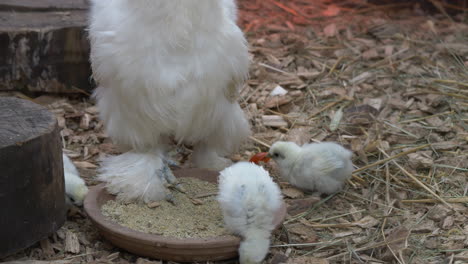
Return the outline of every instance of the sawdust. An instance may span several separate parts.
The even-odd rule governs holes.
[[[126,204],[122,202],[110,200],[102,206],[102,213],[113,221],[129,228],[143,232],[171,237],[184,238],[203,238],[229,235],[223,226],[223,219],[221,211],[215,195],[211,195],[207,197],[193,198],[204,194],[215,193],[218,185],[193,178],[182,178],[180,180],[187,191],[186,195],[176,191],[172,191],[176,202],[175,205],[165,201],[161,201],[159,206],[155,208],[150,208],[145,204]]]

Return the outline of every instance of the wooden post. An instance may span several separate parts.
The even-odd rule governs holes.
[[[0,258],[27,247],[46,237],[60,228],[65,221],[66,213],[61,141],[59,134],[59,129],[55,117],[46,109],[32,102],[20,99],[0,97]]]
[[[86,0],[0,0],[0,91],[47,92],[59,93],[70,92],[77,92],[77,88],[88,91],[92,90],[91,73],[89,58],[89,43],[85,29],[87,24],[87,14],[88,4]]]

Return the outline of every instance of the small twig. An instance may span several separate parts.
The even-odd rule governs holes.
[[[339,244],[343,242],[343,240],[336,240],[338,241],[334,241],[328,244],[324,244],[324,245],[314,250],[310,251],[303,255],[304,256],[306,256],[315,253],[313,252],[317,252],[321,250],[322,249]]]
[[[427,191],[432,195],[435,197],[444,204],[451,209],[453,209],[453,207],[438,195],[413,175],[404,168],[394,160],[391,161],[400,169],[400,170],[414,181],[421,187]],[[382,149],[379,148],[379,149],[385,156],[389,157],[387,153]]]
[[[246,95],[248,96],[244,98],[243,101],[248,102],[250,98],[258,92],[259,92],[259,91],[262,86],[258,85],[260,86],[258,86],[248,95]],[[266,88],[262,88],[260,92],[264,90]]]
[[[468,172],[468,169],[466,168],[457,167],[443,164],[433,164],[434,167],[438,167],[443,168],[453,169],[454,171],[457,170]]]
[[[281,113],[270,109],[267,109],[266,111],[276,115],[278,115],[290,121],[291,121],[292,119],[294,119],[286,114]]]
[[[294,216],[290,219],[289,219],[283,223],[286,224],[287,224],[296,220],[300,218],[308,216],[310,214],[316,209],[329,200],[334,197],[337,193],[332,193],[334,194],[331,194],[325,198],[321,200],[317,203],[310,209],[307,211]]]
[[[308,126],[309,124],[297,121],[299,120],[299,117],[296,117],[295,119],[291,121],[290,119],[289,119],[291,123],[290,128],[291,129],[292,129],[296,126],[294,125],[303,125]],[[305,109],[307,104],[303,104],[303,106],[301,108],[300,112],[304,112]],[[310,92],[310,89],[309,90]]]
[[[343,218],[345,216],[361,213],[367,211],[366,209],[362,209],[354,212],[350,212],[338,215],[337,215],[323,219],[324,218],[312,219],[309,221],[317,222],[319,221],[323,223],[324,222],[332,220],[339,218]]]
[[[274,248],[289,247],[305,247],[321,245],[332,243],[332,241],[329,241],[331,242],[326,242],[308,243],[302,243],[290,244],[278,245],[274,245],[270,246],[270,248]],[[333,241],[333,242],[337,242],[335,241]]]
[[[406,94],[407,95],[412,95],[410,96],[419,95],[425,94],[424,95],[428,94],[432,94],[443,95],[448,96],[465,100],[468,100],[468,96],[463,95],[454,93],[448,93],[439,91],[429,90],[420,90],[413,92]],[[435,89],[437,89],[436,87]]]
[[[71,88],[76,91],[90,97],[92,96],[92,94],[82,89],[72,86]]]
[[[385,177],[386,175],[385,184],[386,196],[386,201],[387,205],[390,204],[390,191],[389,193],[390,187],[390,173],[388,164],[386,164],[385,167]],[[384,223],[385,225],[385,222]]]
[[[452,264],[454,260],[454,254],[452,253],[450,257],[449,263],[447,264]]]
[[[375,63],[369,66],[369,68],[376,68],[386,64],[389,61],[391,61],[391,59],[396,57],[405,52],[409,50],[409,48],[403,48],[403,49]]]
[[[22,99],[28,100],[32,102],[37,103],[33,98],[29,97],[26,95],[20,92],[14,92],[13,94],[17,97],[21,98]]]
[[[309,227],[318,228],[346,228],[350,227],[359,226],[355,223],[347,223],[329,224],[318,224],[306,223],[308,224],[302,223],[305,225]]]
[[[348,179],[347,182],[349,184],[354,188],[357,188],[357,185],[352,181]]]
[[[191,202],[195,205],[203,205],[204,203],[205,202],[201,200],[196,198],[191,198],[189,197]]]
[[[69,260],[79,257],[80,257],[96,254],[101,252],[103,251],[92,251],[94,252],[83,253],[85,254],[76,255],[64,258],[63,260]]]
[[[444,3],[440,3],[442,4],[442,6],[452,9],[461,11],[468,12],[468,8],[459,6],[455,4]]]
[[[411,6],[411,3],[397,3],[395,4],[390,4],[378,5],[366,8],[361,9],[357,9],[352,13],[360,14],[368,12],[373,12],[379,10],[387,10],[393,8],[399,8],[409,6]]]
[[[328,104],[322,108],[315,112],[311,114],[308,118],[309,120],[317,115],[330,108],[340,103],[344,100],[344,98],[340,98],[338,101],[332,102]]]
[[[269,149],[269,148],[272,146],[252,136],[249,136],[250,139],[263,146]]]
[[[273,0],[270,0],[271,3],[272,1],[272,3],[285,11],[294,15],[296,16],[300,15],[296,12],[297,11],[293,9],[288,7],[281,3]]]
[[[210,192],[212,193],[207,193],[195,195],[194,198],[203,198],[216,195],[219,193],[217,192]]]
[[[437,79],[435,79],[434,82],[449,84],[456,84],[456,85],[468,87],[468,83],[464,83],[453,80]]]
[[[397,126],[386,121],[383,122],[383,123],[389,126],[399,130],[410,136],[414,138],[419,139],[420,137],[411,133],[412,132],[407,131],[404,129]]]
[[[455,112],[453,111],[447,111],[445,112],[436,114],[427,116],[422,116],[424,117],[417,118],[406,120],[401,121],[399,122],[400,124],[409,123],[413,122],[420,121],[430,118],[439,116],[443,115],[452,114]]]
[[[435,199],[415,199],[413,200],[401,200],[402,203],[437,203],[441,202],[441,200]],[[446,198],[442,198],[448,203],[468,203],[468,196],[463,196],[465,197]]]
[[[374,200],[372,201],[363,197],[360,195],[355,194],[351,192],[347,192],[346,194],[354,197],[360,199],[369,203],[371,203],[385,207],[389,207],[388,206],[387,204],[378,202]],[[397,207],[390,207],[394,210],[401,211],[401,212],[405,212],[405,209],[395,208]],[[345,198],[352,201],[357,201],[355,200],[351,200],[351,198],[343,197]]]
[[[455,22],[452,17],[448,14],[444,7],[441,3],[440,1],[436,0],[429,0],[437,9],[453,23],[455,23]]]
[[[366,181],[360,177],[354,174],[352,174],[352,178],[355,180],[356,180],[361,183],[366,183]]]
[[[345,57],[339,57],[338,59],[330,69],[327,75],[327,77],[331,75],[332,73],[333,75],[333,73],[339,64]]]
[[[430,93],[440,95],[444,95],[452,97],[461,99],[466,100],[468,100],[468,96],[463,95],[454,93],[449,93],[437,91],[438,92],[432,91],[427,93]]]
[[[290,244],[290,235],[288,230],[286,226],[287,225],[282,224],[281,227],[282,225],[282,229],[285,234],[287,243]]]
[[[385,226],[387,222],[387,217],[383,218],[383,222],[381,228],[381,233],[384,241],[387,242],[387,238],[385,235]],[[404,264],[401,262],[405,260],[401,260],[398,258],[391,246],[387,243],[387,247],[399,264]],[[391,214],[392,210],[392,208],[390,204],[388,200],[387,201],[387,205],[389,206],[389,210],[384,214],[387,216]],[[388,174],[388,166],[386,166],[386,170]],[[387,174],[387,184],[389,179],[388,175]],[[388,183],[387,186],[388,188]]]
[[[400,153],[395,155],[378,161],[360,168],[355,170],[353,173],[357,173],[364,170],[387,162],[405,155],[415,152],[419,150],[427,147],[431,145],[432,144],[426,144],[417,147]]]
[[[385,246],[388,244],[398,242],[406,239],[406,237],[401,237],[403,238],[398,238],[394,240],[390,241],[384,241],[377,243],[376,243],[371,246],[362,247],[354,250],[357,252],[381,247],[384,246]],[[345,252],[332,256],[328,257],[327,260],[333,259],[344,256],[350,253],[346,252]]]
[[[288,75],[295,75],[292,73],[290,73],[274,67],[264,63],[258,63],[258,65],[274,71]]]

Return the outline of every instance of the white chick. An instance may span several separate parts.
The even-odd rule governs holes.
[[[124,200],[138,199],[146,202],[166,198],[164,185],[175,180],[165,161],[167,139],[173,138],[179,143],[194,145],[193,161],[197,167],[221,170],[232,163],[223,157],[237,148],[250,132],[248,121],[236,100],[240,89],[248,75],[249,57],[246,39],[236,23],[237,7],[234,0],[205,0],[201,1],[181,0],[160,1],[136,0],[91,0],[89,35],[91,42],[91,60],[94,80],[99,84],[94,95],[108,134],[117,145],[129,151],[119,156],[107,158],[102,164],[99,179],[107,183],[108,190]]]
[[[221,171],[219,181],[219,193],[218,198],[223,214],[226,228],[235,234],[240,235],[243,239],[240,245],[239,252],[240,264],[248,264],[261,263],[267,254],[269,249],[271,232],[274,227],[272,222],[274,217],[274,213],[278,210],[281,205],[282,200],[280,188],[274,183],[266,170],[252,163],[244,162],[239,162]]]
[[[335,193],[343,188],[345,181],[351,177],[353,169],[351,158],[353,153],[336,143],[329,142],[306,144],[301,147],[292,142],[276,142],[271,146],[268,156],[272,158],[279,166],[282,176],[293,185],[300,188],[320,193],[329,194]]]
[[[79,175],[79,173],[75,166],[69,158],[64,153],[63,155],[64,177],[65,184],[66,202],[69,204],[73,203],[78,206],[81,206],[88,191],[88,189],[83,179]]]

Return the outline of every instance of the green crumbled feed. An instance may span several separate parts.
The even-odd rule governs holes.
[[[197,198],[193,201],[193,197],[217,192],[217,185],[215,184],[193,178],[181,178],[180,181],[187,192],[186,194],[173,190],[175,205],[166,201],[160,201],[158,206],[154,208],[150,208],[147,204],[142,204],[133,203],[129,204],[119,201],[110,200],[103,205],[101,209],[103,214],[114,222],[126,227],[146,233],[155,234],[169,237],[184,238],[202,238],[222,236],[229,236],[228,231],[224,229],[223,217],[215,195],[209,195],[205,197]],[[196,205],[200,200],[202,204]]]

